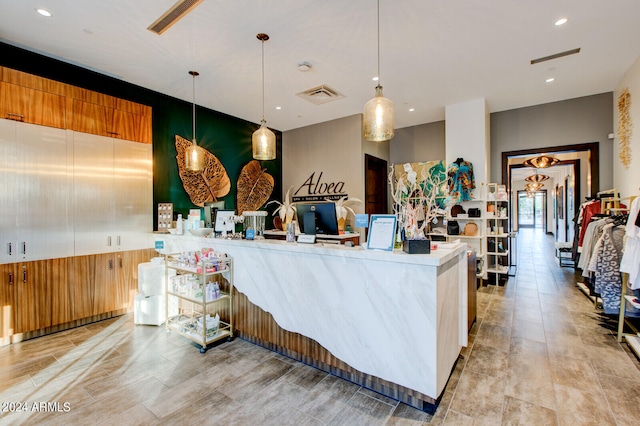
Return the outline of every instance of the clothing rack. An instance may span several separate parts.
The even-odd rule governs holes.
[[[631,322],[627,320],[625,316],[626,302],[628,302],[640,308],[640,304],[633,302],[633,297],[625,294],[628,281],[628,273],[622,273],[622,284],[620,308],[619,320],[617,337],[617,341],[620,343],[625,340],[630,348],[635,352],[636,356],[640,356],[640,334],[638,330]],[[625,324],[636,334],[624,333],[624,329]]]

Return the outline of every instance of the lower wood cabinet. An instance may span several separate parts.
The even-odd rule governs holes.
[[[134,298],[138,291],[137,274],[138,263],[148,262],[156,253],[152,248],[139,250],[7,264],[0,264],[0,346],[10,344],[10,336],[59,326],[79,320],[109,314],[116,315],[133,309]]]
[[[13,307],[13,298],[15,283],[17,275],[17,264],[0,264],[0,275],[1,279],[0,288],[0,345],[6,345],[10,343],[10,337],[13,333],[14,328]]]
[[[12,301],[13,323],[13,334],[23,333],[64,323],[69,321],[67,291],[66,258],[26,262],[9,265],[13,267]]]

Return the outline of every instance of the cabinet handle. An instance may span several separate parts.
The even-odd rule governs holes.
[[[110,135],[115,136],[119,136],[120,134],[120,133],[112,131],[107,131],[107,134]]]
[[[10,272],[8,275],[9,279],[9,284],[10,286],[13,285],[13,273]]]
[[[119,258],[118,261],[120,269],[122,269],[123,265],[122,258]]]
[[[113,268],[113,260],[109,260],[109,269],[112,270]]]
[[[22,242],[22,254],[25,254],[26,256],[26,242]]]
[[[12,251],[12,244],[10,241],[7,245],[8,253],[9,257],[10,256],[13,254]]]
[[[7,112],[6,117],[8,119],[14,120],[17,121],[24,122],[24,120],[25,116],[21,114],[11,113]]]
[[[26,284],[27,282],[27,272],[25,269],[23,272],[23,283]]]
[[[121,237],[118,235],[116,239],[117,243],[117,246],[120,246],[121,244]]]
[[[112,245],[112,237],[110,236],[109,235],[107,245],[110,246]]]

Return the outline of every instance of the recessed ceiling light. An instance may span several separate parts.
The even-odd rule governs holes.
[[[409,108],[409,112],[414,112],[415,110],[415,108]]]
[[[281,110],[283,108],[279,106],[275,106],[277,107],[274,109],[279,110]]]
[[[380,77],[376,76],[372,78],[373,81],[377,81],[380,79],[378,78]]]
[[[560,18],[562,19],[558,19],[555,23],[555,26],[561,26],[567,23],[568,21],[568,19],[566,18]]]
[[[41,8],[36,8],[35,10],[41,15],[46,17],[50,17],[53,15],[48,10]]]
[[[555,81],[555,78],[551,77],[549,78],[548,78],[544,81],[547,83],[551,83]]]

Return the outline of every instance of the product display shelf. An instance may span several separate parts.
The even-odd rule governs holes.
[[[486,208],[484,213],[486,222],[487,238],[487,272],[493,274],[495,279],[494,282],[498,286],[502,275],[508,275],[510,268],[509,246],[510,242],[509,225],[509,203],[506,191],[499,185],[495,183],[489,183],[487,186],[487,195]]]
[[[465,212],[461,214],[459,212],[456,216],[452,216],[451,212],[452,206],[448,208],[444,217],[445,228],[449,221],[457,221],[459,225],[459,234],[446,234],[447,241],[453,241],[457,240],[467,244],[468,248],[476,252],[476,261],[478,266],[476,277],[482,279],[486,279],[487,274],[486,241],[486,234],[487,230],[485,226],[485,210],[486,201],[482,198],[477,198],[472,200],[455,202],[459,204]],[[465,235],[465,229],[468,224],[475,224],[478,229],[474,229],[474,235]],[[479,210],[479,216],[475,217],[469,217],[469,209],[475,209]]]
[[[166,255],[165,263],[166,271],[166,320],[165,325],[168,332],[174,331],[189,339],[200,346],[200,352],[205,354],[208,345],[225,338],[230,341],[233,337],[233,322],[232,318],[233,294],[233,261],[231,257],[223,257],[215,259],[205,259],[196,264],[189,264],[180,259],[180,254]],[[226,309],[227,322],[220,319],[216,322],[215,315]],[[217,283],[219,291],[215,292],[207,292],[207,284],[213,285]],[[176,270],[175,279],[169,280],[169,270]]]

